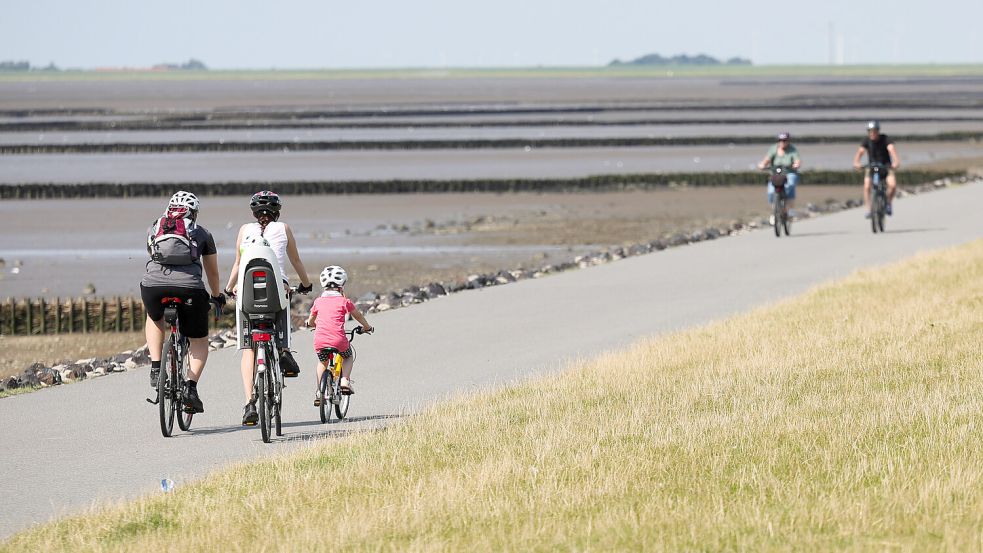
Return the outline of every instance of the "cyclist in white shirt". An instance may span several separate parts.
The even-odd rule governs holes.
[[[259,191],[251,197],[250,206],[256,221],[242,225],[239,230],[236,243],[236,257],[225,292],[230,295],[235,295],[243,245],[254,238],[261,237],[267,241],[275,253],[281,274],[286,278],[285,263],[288,259],[302,281],[297,292],[307,293],[314,289],[307,272],[300,258],[294,236],[289,226],[285,223],[278,221],[282,204],[278,195],[271,191]],[[247,425],[255,425],[258,419],[253,392],[253,352],[244,341],[240,341],[243,352],[240,366],[246,402],[242,424]],[[289,352],[290,320],[288,312],[285,332],[286,340],[281,346],[282,350],[280,358],[284,376],[295,377],[299,374],[300,368]],[[237,329],[241,336],[242,329]]]

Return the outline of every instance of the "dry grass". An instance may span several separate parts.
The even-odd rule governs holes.
[[[28,365],[35,362],[41,362],[50,366],[63,361],[72,361],[93,357],[103,357],[138,348],[146,343],[143,331],[128,333],[67,334],[38,336],[8,336],[0,335],[0,347],[5,353],[0,360],[0,378],[18,374]]]
[[[226,470],[178,491],[46,525],[14,537],[6,550],[255,550],[278,551],[325,550],[668,550],[979,550],[983,545],[983,349],[983,240],[891,267],[864,272],[791,301],[703,328],[657,339],[571,368],[566,375],[452,402],[382,431],[320,443],[292,456]]]

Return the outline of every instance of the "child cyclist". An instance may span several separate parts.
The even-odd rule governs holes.
[[[350,313],[354,319],[360,323],[365,333],[371,333],[374,329],[367,321],[364,316],[343,293],[343,287],[347,282],[347,273],[341,266],[328,266],[320,273],[320,282],[325,291],[314,301],[310,315],[306,322],[307,326],[315,325],[314,348],[319,360],[316,373],[316,387],[319,388],[321,378],[327,368],[328,348],[335,348],[342,357],[342,374],[340,388],[343,394],[354,394],[350,378],[353,362],[352,350],[344,328],[346,316]],[[320,395],[318,391],[315,395],[314,406],[320,405]]]

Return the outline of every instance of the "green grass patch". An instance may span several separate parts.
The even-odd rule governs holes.
[[[14,536],[1,550],[313,550],[434,550],[469,551],[530,550],[781,550],[977,550],[983,533],[983,413],[983,239],[964,246],[865,271],[792,300],[699,328],[639,343],[627,350],[574,364],[566,373],[500,391],[462,397],[380,431],[321,442],[290,456],[235,467],[175,491],[45,525]]]

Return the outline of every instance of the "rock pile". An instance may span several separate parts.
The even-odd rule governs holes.
[[[50,367],[42,363],[33,363],[24,368],[20,374],[9,377],[0,381],[0,391],[27,387],[36,388],[54,386],[64,383],[98,377],[115,372],[123,372],[151,363],[146,345],[136,350],[122,352],[113,356],[102,358],[91,358],[72,361],[65,361]]]

